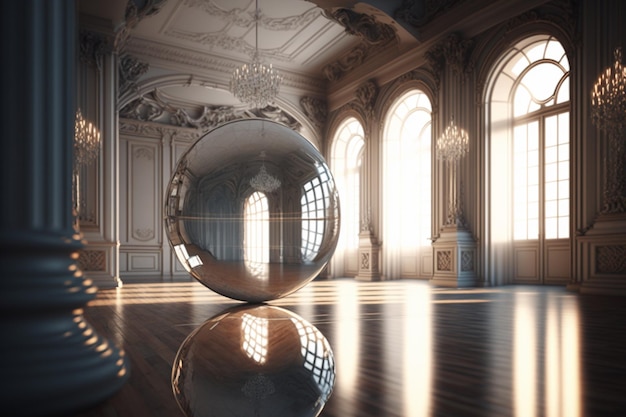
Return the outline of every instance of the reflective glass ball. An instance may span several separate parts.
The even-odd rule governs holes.
[[[283,417],[314,417],[319,415],[332,393],[335,381],[335,369],[333,353],[327,340],[319,330],[301,317],[287,310],[265,304],[255,305],[246,304],[226,311],[206,321],[189,335],[181,345],[173,362],[171,380],[174,396],[181,409],[187,417],[213,416],[218,417],[278,416]]]
[[[331,172],[323,157],[311,143],[297,132],[279,123],[262,119],[242,119],[220,125],[198,140],[180,159],[166,191],[165,202],[165,227],[168,238],[180,262],[194,278],[215,292],[234,299],[251,302],[261,302],[281,298],[303,287],[320,273],[334,252],[338,240],[340,221],[338,193]]]

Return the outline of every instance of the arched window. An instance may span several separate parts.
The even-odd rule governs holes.
[[[250,263],[265,263],[269,262],[269,252],[270,248],[269,235],[269,217],[268,202],[264,193],[260,192],[254,192],[246,201],[244,209],[244,227],[245,239],[244,248],[245,246],[244,259]]]
[[[382,152],[382,170],[383,174],[382,195],[383,228],[382,233],[382,274],[389,279],[395,279],[403,277],[430,277],[424,272],[430,270],[430,264],[426,269],[424,259],[432,259],[431,240],[431,146],[432,141],[431,126],[431,103],[427,96],[419,90],[411,90],[397,99],[390,109],[385,121]]]
[[[490,120],[488,144],[489,158],[490,229],[492,264],[494,272],[504,277],[511,277],[518,282],[548,282],[568,279],[570,219],[569,182],[570,165],[569,156],[569,109],[569,63],[563,46],[550,35],[537,35],[521,41],[505,54],[494,71],[487,98],[487,114]]]
[[[328,174],[331,171],[325,163],[318,166],[319,175],[304,184],[301,200],[302,219],[301,248],[302,257],[304,261],[312,261],[318,256],[320,248],[322,244],[327,225],[326,215],[326,211],[329,207],[330,197],[330,191],[334,187],[332,180]]]
[[[331,262],[331,277],[339,277],[348,275],[355,276],[358,272],[358,254],[360,210],[360,170],[364,144],[364,133],[362,125],[357,119],[350,117],[339,126],[332,144],[330,160],[336,185],[339,191],[342,219],[339,240]]]

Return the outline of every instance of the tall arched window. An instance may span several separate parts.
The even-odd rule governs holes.
[[[339,277],[348,275],[355,276],[358,272],[358,255],[360,208],[360,170],[364,144],[364,133],[362,125],[357,119],[350,117],[339,126],[332,144],[330,161],[336,185],[339,191],[342,219],[339,240],[331,262],[331,277]]]
[[[427,96],[419,90],[410,90],[395,101],[386,117],[382,151],[382,170],[383,174],[382,195],[383,228],[382,233],[382,273],[388,279],[395,279],[403,277],[431,277],[425,272],[430,270],[430,264],[425,268],[432,258],[431,239],[431,103]]]
[[[268,202],[264,193],[260,192],[254,192],[246,201],[244,209],[244,225],[245,241],[244,245],[245,249],[244,256],[245,260],[250,263],[265,263],[269,262],[269,252],[270,248],[269,235],[269,217]]]
[[[492,278],[506,282],[567,282],[569,274],[569,236],[570,230],[569,171],[569,125],[569,63],[563,46],[550,35],[537,35],[521,41],[505,54],[493,73],[487,97],[487,114],[490,120],[488,134],[489,170],[491,174],[488,184],[491,216],[489,226]]]

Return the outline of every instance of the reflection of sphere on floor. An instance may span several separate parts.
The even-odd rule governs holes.
[[[207,321],[188,336],[179,349],[173,364],[172,375],[172,387],[178,404],[187,417],[213,416],[217,417],[228,416],[236,417],[253,416],[310,417],[318,416],[332,392],[335,375],[333,354],[327,340],[318,329],[297,315],[284,309],[267,305],[247,306],[229,310]]]
[[[166,192],[165,225],[168,238],[179,260],[192,276],[212,290],[228,297],[249,302],[260,302],[283,297],[301,288],[318,275],[333,254],[339,234],[339,199],[332,175],[323,157],[311,143],[295,131],[279,123],[260,119],[243,119],[220,125],[198,140],[180,159]]]

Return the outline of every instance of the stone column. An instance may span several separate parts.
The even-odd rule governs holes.
[[[96,290],[75,265],[81,245],[74,234],[72,214],[72,154],[75,108],[76,8],[74,0],[62,0],[51,2],[25,0],[0,3],[1,53],[5,64],[2,80],[2,135],[3,151],[0,155],[0,187],[3,199],[0,209],[0,331],[3,336],[1,352],[4,359],[0,397],[3,411],[9,415],[68,415],[73,411],[102,401],[122,386],[128,374],[126,360],[120,351],[98,335],[84,319],[82,313],[87,302],[95,297]]]

